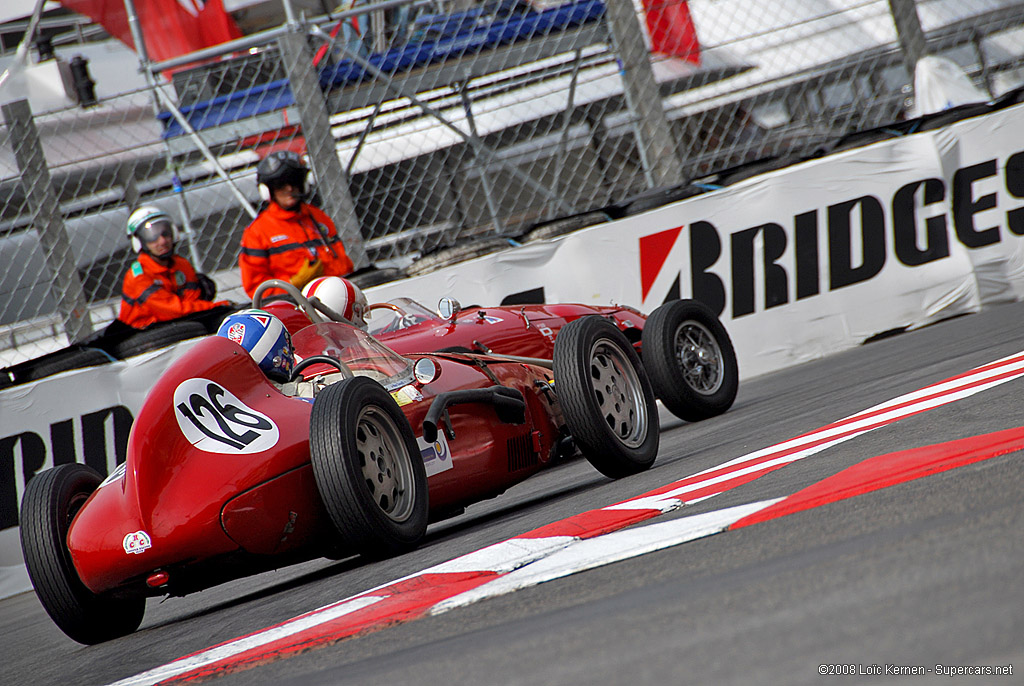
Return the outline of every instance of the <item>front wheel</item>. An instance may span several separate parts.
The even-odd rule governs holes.
[[[374,558],[389,557],[412,549],[422,538],[427,527],[428,507],[427,480],[423,461],[410,425],[395,401],[383,387],[367,377],[353,377],[325,387],[319,394],[312,410],[310,424],[310,454],[316,484],[338,536],[337,547]]]
[[[21,542],[27,570],[41,604],[60,629],[72,639],[86,645],[95,644],[134,632],[141,624],[145,609],[145,598],[115,598],[93,594],[82,582],[73,565],[66,541],[71,522],[76,514],[101,481],[100,475],[88,466],[72,462],[37,474],[28,482],[22,502],[20,526]]]
[[[668,302],[654,310],[645,322],[642,334],[642,357],[656,395],[674,415],[687,421],[695,422],[722,414],[731,407],[738,391],[738,365],[731,341],[723,325],[710,309],[698,301],[684,299]]]
[[[631,345],[614,324],[599,316],[586,316],[575,320],[563,327],[555,341],[553,359],[555,390],[572,437],[590,463],[607,477],[620,478],[648,469],[655,461],[659,444],[659,427],[656,403],[650,383]]]

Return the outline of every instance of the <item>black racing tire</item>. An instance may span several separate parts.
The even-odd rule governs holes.
[[[16,379],[20,382],[28,382],[33,381],[66,371],[100,365],[113,361],[110,355],[97,348],[86,348],[78,350],[65,350],[45,357],[34,364],[29,365]]]
[[[537,225],[523,236],[521,242],[526,243],[554,238],[595,225],[607,222],[609,218],[605,212],[590,212],[582,214],[566,217]]]
[[[631,216],[675,202],[698,195],[705,192],[702,188],[688,184],[646,191],[630,198],[622,203],[621,215],[625,217]]]
[[[615,325],[601,316],[586,316],[575,320],[563,327],[555,340],[553,359],[555,390],[570,433],[583,454],[599,472],[614,479],[645,471],[652,466],[657,455],[660,437],[656,400],[646,374],[633,348]]]
[[[202,323],[193,321],[173,321],[154,325],[135,334],[114,346],[113,352],[116,357],[123,359],[168,346],[174,343],[193,338],[207,336],[207,329]]]
[[[337,547],[372,558],[383,558],[403,553],[415,547],[425,534],[428,516],[428,494],[425,467],[411,427],[396,402],[382,386],[367,377],[353,377],[328,386],[321,391],[312,410],[310,422],[310,449],[312,466],[318,490],[338,536]]]
[[[29,481],[22,502],[20,520],[21,544],[28,572],[38,598],[49,616],[65,634],[79,643],[92,645],[132,633],[140,626],[145,610],[145,597],[117,598],[92,593],[81,581],[73,565],[66,541],[72,518],[101,482],[101,475],[84,464],[72,463],[58,466],[38,474]]]
[[[397,268],[381,268],[368,270],[357,274],[350,274],[346,278],[362,289],[367,289],[376,286],[405,278],[406,274],[404,270]]]
[[[429,272],[458,263],[507,249],[512,246],[507,239],[498,237],[491,237],[466,242],[450,247],[441,249],[423,256],[406,268],[406,274],[410,277]]]
[[[695,422],[722,414],[732,406],[738,390],[738,364],[732,343],[724,327],[713,311],[699,301],[684,299],[667,302],[653,311],[646,320],[642,334],[642,358],[656,395],[670,412],[685,421]]]

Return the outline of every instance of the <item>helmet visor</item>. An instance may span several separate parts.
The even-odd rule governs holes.
[[[145,245],[153,242],[163,237],[173,240],[174,235],[172,223],[164,219],[160,219],[147,222],[136,231],[136,237]]]

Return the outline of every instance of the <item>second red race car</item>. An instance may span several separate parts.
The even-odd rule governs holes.
[[[180,596],[227,580],[321,556],[336,558],[359,554],[376,558],[406,552],[423,538],[428,523],[456,514],[470,504],[493,496],[578,450],[601,472],[616,479],[650,468],[660,446],[658,414],[651,386],[631,344],[614,324],[600,316],[581,317],[564,326],[554,343],[552,361],[529,362],[485,355],[443,353],[399,355],[356,327],[335,321],[309,324],[290,336],[279,319],[259,309],[229,315],[216,335],[198,342],[168,368],[150,391],[131,429],[125,462],[106,479],[85,464],[63,464],[30,477],[23,500],[20,524],[24,558],[39,600],[54,622],[73,640],[90,645],[135,631],[142,622],[147,596]]]
[[[629,306],[595,306],[580,304],[541,304],[462,308],[454,298],[443,298],[436,313],[411,298],[397,298],[392,301],[365,305],[367,330],[398,352],[477,352],[551,360],[558,334],[568,322],[594,314],[612,321],[640,355],[655,392],[667,409],[678,417],[692,423],[727,412],[735,400],[739,384],[738,364],[732,343],[722,322],[707,306],[695,300],[683,299],[666,302],[647,316]],[[352,307],[354,301],[366,298],[347,281],[338,277],[322,277],[325,288],[306,292],[310,298],[289,287],[289,302],[263,303],[262,294],[271,288],[281,288],[281,282],[261,286],[255,294],[254,307],[267,306],[295,331],[313,321],[332,319],[363,324],[363,313]],[[332,292],[333,285],[342,283],[347,286]]]

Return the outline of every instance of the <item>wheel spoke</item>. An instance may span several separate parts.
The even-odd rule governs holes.
[[[711,332],[697,321],[686,321],[677,329],[675,339],[675,352],[685,381],[690,388],[699,393],[709,395],[717,392],[723,382],[723,374],[724,356]]]

